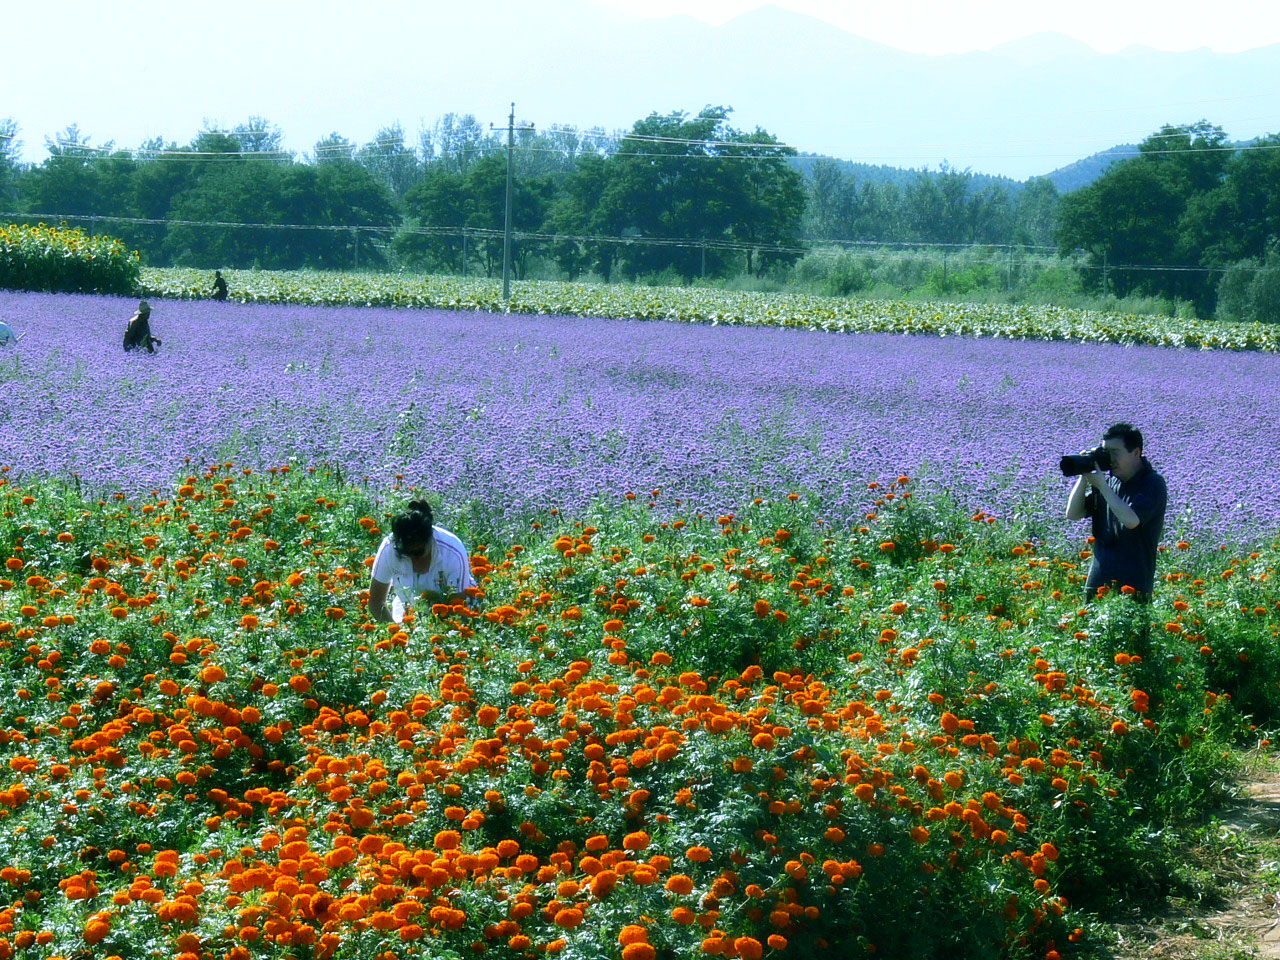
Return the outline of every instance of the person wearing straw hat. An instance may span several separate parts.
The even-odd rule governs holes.
[[[147,301],[140,301],[137,311],[129,321],[124,337],[123,346],[127,353],[144,347],[148,353],[155,353],[155,347],[160,346],[162,341],[152,335],[149,323],[151,309]]]
[[[16,333],[6,322],[0,320],[0,346],[7,345],[11,343],[16,344],[23,336]]]

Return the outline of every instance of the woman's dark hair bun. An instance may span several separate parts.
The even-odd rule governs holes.
[[[415,500],[408,503],[404,512],[394,518],[391,525],[394,542],[399,548],[407,544],[424,544],[431,538],[434,521],[432,510],[429,502],[425,500]]]

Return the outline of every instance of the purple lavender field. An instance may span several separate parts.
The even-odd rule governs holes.
[[[92,488],[137,492],[169,487],[193,465],[228,459],[253,467],[331,461],[352,477],[388,488],[396,476],[449,499],[476,500],[511,514],[553,506],[574,509],[596,498],[660,487],[664,504],[678,498],[705,510],[734,509],[753,495],[808,490],[828,504],[831,520],[858,516],[867,506],[866,482],[905,472],[948,487],[964,507],[1032,517],[1045,534],[1068,529],[1060,517],[1068,484],[1057,473],[1058,456],[1094,445],[1107,424],[1127,418],[1145,432],[1148,455],[1170,485],[1166,536],[1269,538],[1280,529],[1280,357],[1258,353],[1195,352],[1165,348],[815,332],[437,311],[153,301],[152,328],[165,344],[156,356],[123,354],[120,337],[135,302],[111,297],[0,292],[0,319],[29,335],[16,347],[0,348],[5,418],[0,434],[0,460],[20,475],[77,473]]]

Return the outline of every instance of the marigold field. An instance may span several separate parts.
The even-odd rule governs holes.
[[[396,506],[313,468],[253,469],[223,460],[146,495],[83,495],[61,480],[0,476],[0,757],[1,957],[341,958],[819,956],[1056,958],[1105,955],[1109,910],[1167,888],[1170,832],[1211,808],[1241,749],[1267,743],[1280,705],[1280,541],[1237,550],[1187,540],[1167,544],[1151,606],[1115,594],[1086,609],[1079,602],[1086,555],[1022,539],[1017,526],[915,491],[905,475],[871,484],[860,524],[830,526],[807,493],[746,502],[734,513],[699,515],[651,490],[621,491],[575,518],[544,510],[518,536],[483,544],[464,526],[479,589],[461,605],[421,607],[402,625],[375,624],[366,616],[368,564]]]

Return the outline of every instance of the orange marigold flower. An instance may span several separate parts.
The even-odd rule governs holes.
[[[648,833],[644,831],[636,831],[625,835],[623,843],[624,849],[631,850],[642,850],[648,847],[650,843],[650,837]]]
[[[583,914],[580,909],[572,908],[567,908],[557,911],[554,917],[554,923],[558,926],[567,929],[571,929],[581,924],[583,920]]]
[[[689,847],[686,851],[686,858],[694,862],[706,862],[711,859],[712,853],[708,847],[699,845]]]
[[[455,830],[446,830],[436,833],[433,839],[433,844],[437,849],[442,850],[456,849],[460,845],[461,839],[460,833]]]
[[[648,942],[648,933],[646,927],[636,924],[628,924],[623,927],[618,935],[619,944],[625,945]]]
[[[691,893],[693,889],[693,882],[692,878],[685,874],[680,873],[670,876],[665,885],[665,889],[671,892],[683,895]]]

